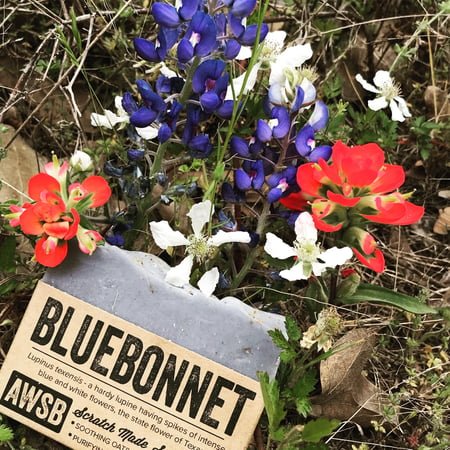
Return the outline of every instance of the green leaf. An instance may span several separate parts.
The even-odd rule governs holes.
[[[317,380],[316,379],[315,371],[311,370],[303,375],[297,382],[294,386],[291,392],[295,402],[298,413],[305,417],[308,415],[311,410],[311,404],[308,398],[309,394],[314,390]]]
[[[425,304],[420,302],[417,298],[382,287],[365,284],[361,284],[351,296],[340,298],[341,302],[345,304],[352,304],[369,302],[385,304],[396,307],[415,314],[438,314],[437,310]]]
[[[0,272],[6,272],[10,271],[14,269],[16,242],[15,236],[11,235],[9,236],[4,236],[3,240],[0,236],[0,256],[1,254],[0,263]]]
[[[81,53],[82,51],[82,42],[80,33],[78,27],[77,22],[77,18],[73,7],[71,7],[69,11],[69,12],[71,19],[71,24],[72,32],[75,38],[79,52]]]
[[[269,330],[268,333],[272,339],[275,345],[281,350],[280,357],[281,361],[287,363],[293,360],[297,355],[296,349],[291,345],[280,330],[277,329],[273,330]]]
[[[13,431],[8,427],[4,424],[1,424],[0,427],[0,442],[6,442],[12,440],[14,437]]]
[[[258,376],[261,386],[262,393],[269,424],[269,432],[272,438],[273,438],[280,426],[281,421],[283,420],[286,414],[285,407],[285,402],[280,397],[280,392],[278,383],[276,379],[270,381],[268,374],[265,372],[259,372]]]
[[[303,437],[304,441],[313,443],[317,443],[324,437],[329,435],[340,423],[340,421],[335,419],[330,420],[324,418],[320,418],[309,422],[304,426],[303,433]]]
[[[357,273],[353,273],[344,279],[339,285],[337,289],[337,298],[341,298],[341,297],[345,298],[354,295],[356,291],[360,284],[361,278]]]
[[[301,331],[298,326],[294,318],[290,316],[287,316],[285,320],[286,331],[288,336],[289,340],[295,342],[300,340],[301,336]]]
[[[302,416],[306,418],[310,413],[312,409],[312,406],[310,401],[306,398],[300,398],[295,400],[295,405],[298,413]]]
[[[320,443],[309,443],[305,446],[302,446],[301,449],[304,450],[328,450],[329,448],[326,444]]]

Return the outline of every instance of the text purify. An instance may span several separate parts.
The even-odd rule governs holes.
[[[211,428],[223,430],[226,435],[232,435],[247,400],[252,401],[257,396],[254,391],[214,373],[199,366],[173,353],[167,354],[159,345],[148,345],[140,338],[97,319],[91,315],[79,312],[71,306],[67,306],[52,297],[48,297],[41,314],[32,333],[31,340],[42,346],[48,346],[52,352],[62,356],[68,355],[74,364],[88,366],[90,370],[122,385],[128,384],[137,395],[149,395],[146,401],[150,399],[157,402],[164,401],[165,406],[182,413],[187,404],[189,417],[196,419]],[[222,422],[212,417],[214,409],[224,407],[226,400],[220,396],[223,389],[234,392],[233,399],[234,405],[229,416]],[[160,398],[165,389],[165,399]],[[175,402],[178,392],[182,393]],[[105,363],[102,357],[108,355]]]

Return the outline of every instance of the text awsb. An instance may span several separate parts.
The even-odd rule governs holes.
[[[11,410],[26,417],[55,432],[59,432],[69,411],[72,401],[70,398],[22,374],[17,371],[13,371],[3,392],[0,401],[1,404]]]

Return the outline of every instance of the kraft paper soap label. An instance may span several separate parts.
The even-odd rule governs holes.
[[[245,450],[264,406],[258,382],[50,286],[40,281],[34,293],[0,373],[0,412],[19,421],[61,443],[75,449],[107,450],[111,449],[130,450]]]

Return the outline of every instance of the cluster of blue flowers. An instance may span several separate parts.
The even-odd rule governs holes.
[[[249,57],[240,56],[259,39],[260,44],[270,34],[265,23],[247,25],[247,19],[255,10],[256,0],[178,0],[175,6],[158,2],[152,5],[152,15],[159,28],[155,41],[139,37],[134,38],[134,47],[139,56],[149,62],[176,68],[177,72],[165,69],[152,85],[144,79],[136,80],[139,102],[127,91],[122,98],[122,107],[128,116],[130,124],[138,131],[150,126],[157,130],[157,139],[160,145],[170,142],[182,143],[191,157],[201,159],[209,157],[215,148],[211,134],[218,132],[218,121],[228,120],[232,117],[239,92],[246,93],[245,89],[234,82],[227,70],[233,64],[236,71],[243,68],[233,61]],[[328,109],[322,101],[316,99],[316,90],[295,65],[286,69],[286,76],[280,74],[284,69],[281,64],[277,80],[268,82],[264,104],[265,119],[257,119],[253,134],[245,138],[235,134],[229,141],[229,156],[234,159],[232,182],[222,183],[222,199],[226,202],[243,202],[247,191],[254,190],[262,193],[270,204],[298,190],[296,180],[297,166],[304,162],[330,158],[331,147],[327,145],[316,146],[315,133],[324,128],[328,120]],[[144,150],[129,150],[128,155],[135,171],[139,161],[143,161]],[[264,62],[257,62],[255,70],[264,73],[270,60],[262,49],[262,58],[266,57],[266,68]],[[299,125],[313,107],[313,112],[303,127]]]

